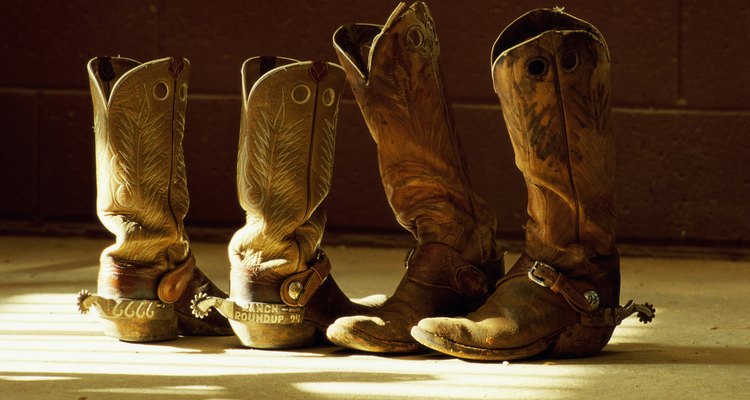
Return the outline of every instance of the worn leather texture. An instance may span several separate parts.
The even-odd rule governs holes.
[[[493,83],[502,105],[503,114],[515,153],[515,161],[526,182],[529,201],[526,229],[526,250],[532,258],[564,269],[581,263],[584,258],[599,254],[613,254],[616,222],[614,202],[615,184],[615,142],[609,123],[610,105],[610,55],[602,35],[592,25],[561,12],[538,10],[519,18],[500,35],[493,49]],[[543,71],[536,76],[529,69],[543,67]]]
[[[615,245],[615,220],[614,197],[615,161],[614,138],[609,125],[610,97],[610,55],[602,35],[593,26],[558,9],[537,9],[522,16],[501,33],[492,50],[492,74],[514,150],[516,164],[526,180],[529,202],[525,253],[499,283],[494,293],[482,307],[463,318],[434,318],[421,321],[413,333],[421,342],[435,349],[464,358],[503,360],[529,357],[546,351],[553,356],[584,356],[596,353],[607,343],[614,327],[587,328],[580,325],[582,314],[596,311],[586,305],[583,293],[593,289],[601,299],[597,309],[619,306],[619,258]],[[547,264],[556,271],[538,271],[534,278],[550,287],[543,287],[529,278],[529,271],[537,260]]]
[[[503,272],[502,255],[495,242],[496,217],[494,213],[473,191],[467,174],[466,161],[453,119],[453,113],[439,61],[439,46],[433,20],[425,3],[417,2],[407,8],[403,2],[393,12],[384,25],[352,24],[341,26],[334,35],[334,45],[358,104],[377,147],[380,172],[385,193],[398,222],[415,236],[418,246],[407,263],[408,271],[393,295],[380,309],[369,315],[340,318],[327,332],[329,339],[340,345],[372,352],[411,352],[421,349],[408,332],[422,318],[437,315],[453,315],[469,311],[472,306],[483,301]],[[494,266],[485,270],[477,268],[484,265]]]
[[[455,130],[452,109],[439,59],[440,49],[432,18],[425,3],[418,2],[407,9],[402,3],[392,14],[384,26],[365,24],[345,24],[334,33],[334,47],[347,74],[347,78],[377,147],[379,166],[385,193],[398,222],[415,236],[419,245],[436,242],[445,244],[455,249],[470,263],[477,265],[498,259],[494,240],[496,221],[495,213],[472,190],[466,168],[466,162],[459,136]]]

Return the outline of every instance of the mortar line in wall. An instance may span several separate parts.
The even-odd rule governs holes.
[[[679,107],[643,107],[621,106],[613,106],[612,111],[620,113],[658,114],[664,114],[668,115],[677,114],[698,115],[696,114],[713,115],[742,116],[750,116],[750,109],[710,109]],[[498,104],[476,103],[454,103],[452,108],[459,109],[490,110],[500,112],[502,107]],[[356,104],[354,100],[342,99],[341,102],[345,104]]]
[[[612,111],[620,113],[657,114],[663,114],[668,115],[677,114],[698,115],[696,114],[711,115],[742,116],[750,116],[750,109],[709,109],[697,108],[664,106],[646,107],[620,106],[616,105],[612,107]],[[456,109],[491,110],[492,111],[501,112],[501,104],[458,102],[454,102],[452,106]],[[357,105],[353,99],[342,99],[341,103],[347,105]]]
[[[0,86],[0,92],[8,93],[13,94],[20,94],[37,95],[40,90],[41,89],[35,88],[30,88],[8,87],[4,87]]]
[[[683,0],[677,0],[677,39],[676,60],[677,66],[676,82],[677,86],[676,91],[678,104],[684,103],[687,101],[683,97],[683,88],[682,90],[683,82],[683,42],[682,44],[683,39],[682,35],[683,31]]]
[[[81,95],[90,96],[90,90],[86,88],[30,88],[4,87],[0,86],[0,92],[35,95],[44,94],[63,95],[68,94]],[[190,93],[188,98],[199,99],[216,99],[220,100],[233,99],[241,100],[241,95],[238,93],[217,93],[205,92],[203,93]]]
[[[612,111],[620,113],[659,114],[672,115],[677,114],[696,115],[701,114],[706,115],[729,116],[750,116],[750,109],[714,109],[662,106],[645,107],[623,106],[616,105],[612,107]],[[30,88],[4,87],[0,86],[0,92],[5,92],[29,94],[33,94],[39,96],[42,94],[75,94],[89,96],[91,92],[87,89],[63,88]],[[199,93],[190,93],[188,99],[209,100],[240,100],[242,96],[238,93],[197,92]],[[491,110],[499,113],[501,110],[501,104],[473,102],[453,102],[453,108],[460,110],[466,109],[481,110]],[[341,103],[345,105],[356,105],[356,100],[349,98],[342,98]]]
[[[678,107],[659,107],[661,106],[652,107],[613,106],[611,111],[621,113],[658,114],[670,115],[675,114],[698,115],[698,114],[709,115],[742,116],[750,116],[750,109],[710,109],[700,108]],[[492,110],[499,112],[502,110],[500,105],[476,103],[454,103],[452,108],[459,109]],[[348,102],[342,99],[343,104]],[[354,103],[352,100],[350,103]]]
[[[12,93],[40,95],[44,93],[57,94],[90,94],[90,91],[88,89],[78,88],[56,88],[34,87],[23,88],[17,87],[4,87],[0,86],[0,92]]]
[[[618,113],[653,115],[694,115],[717,116],[733,116],[750,117],[750,110],[713,109],[695,109],[678,107],[668,108],[641,108],[619,107],[613,107],[611,111]]]

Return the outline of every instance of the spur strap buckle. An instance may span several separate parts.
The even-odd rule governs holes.
[[[330,262],[323,250],[317,248],[314,260],[305,271],[295,274],[285,279],[282,283],[280,290],[280,295],[283,302],[287,305],[293,307],[301,307],[306,305],[312,298],[317,291],[323,284],[330,274],[331,268]]]
[[[545,288],[549,288],[551,285],[543,278],[538,277],[536,274],[537,269],[540,267],[545,268],[554,274],[558,274],[557,270],[556,270],[551,266],[543,262],[539,261],[535,261],[531,268],[529,269],[528,274],[528,278],[533,282]]]
[[[633,314],[637,314],[641,322],[647,324],[655,318],[655,307],[649,303],[637,304],[632,300],[628,301],[625,306],[607,308],[598,311],[601,300],[598,293],[592,288],[584,292],[580,291],[573,286],[563,273],[558,272],[555,268],[541,261],[535,261],[528,272],[529,280],[562,296],[573,309],[580,314],[584,325],[591,326],[617,326],[626,318]]]
[[[600,304],[599,294],[593,288],[582,293],[579,289],[574,286],[564,273],[559,272],[553,267],[541,261],[535,261],[528,272],[528,276],[529,280],[562,296],[574,310],[582,314],[592,313],[597,310]]]

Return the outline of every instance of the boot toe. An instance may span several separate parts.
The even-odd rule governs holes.
[[[448,346],[452,347],[455,345],[461,346],[474,344],[475,336],[471,327],[477,324],[465,318],[451,318],[439,317],[437,318],[427,318],[420,321],[410,332],[413,338],[423,345],[434,350],[440,350]]]
[[[378,316],[351,316],[337,319],[327,330],[327,337],[333,343],[340,346],[362,351],[384,353],[393,353],[412,352],[418,350],[419,346],[410,336],[406,327],[398,323],[394,323],[392,318],[385,318]]]
[[[427,318],[422,320],[418,323],[417,327],[423,331],[430,334],[442,337],[449,338],[454,341],[462,341],[470,338],[471,331],[466,324],[471,322],[463,318]]]
[[[473,350],[473,346],[466,346],[472,343],[471,330],[466,324],[471,322],[463,318],[427,318],[420,321],[416,326],[411,329],[411,336],[422,345],[430,349],[446,354],[461,358],[468,358],[464,355],[469,351]]]

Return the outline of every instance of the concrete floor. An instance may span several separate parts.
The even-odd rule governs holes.
[[[667,398],[681,399],[747,399],[750,381],[750,262],[680,259],[623,258],[622,263],[622,298],[653,302],[658,309],[655,323],[645,326],[632,317],[616,330],[614,337],[601,355],[589,359],[490,363],[467,362],[432,353],[410,356],[388,357],[357,353],[330,346],[296,351],[266,351],[241,348],[235,338],[181,338],[176,341],[146,345],[123,343],[101,335],[95,313],[83,316],[76,313],[76,293],[83,288],[94,289],[99,251],[108,244],[102,240],[0,236],[0,399],[58,399],[81,400],[118,399],[210,399],[343,398],[392,399],[396,398],[593,399]],[[334,264],[334,275],[346,292],[355,297],[377,292],[390,294],[400,278],[404,249],[326,248]],[[226,247],[216,244],[194,243],[194,249],[202,269],[223,288],[228,288]]]

